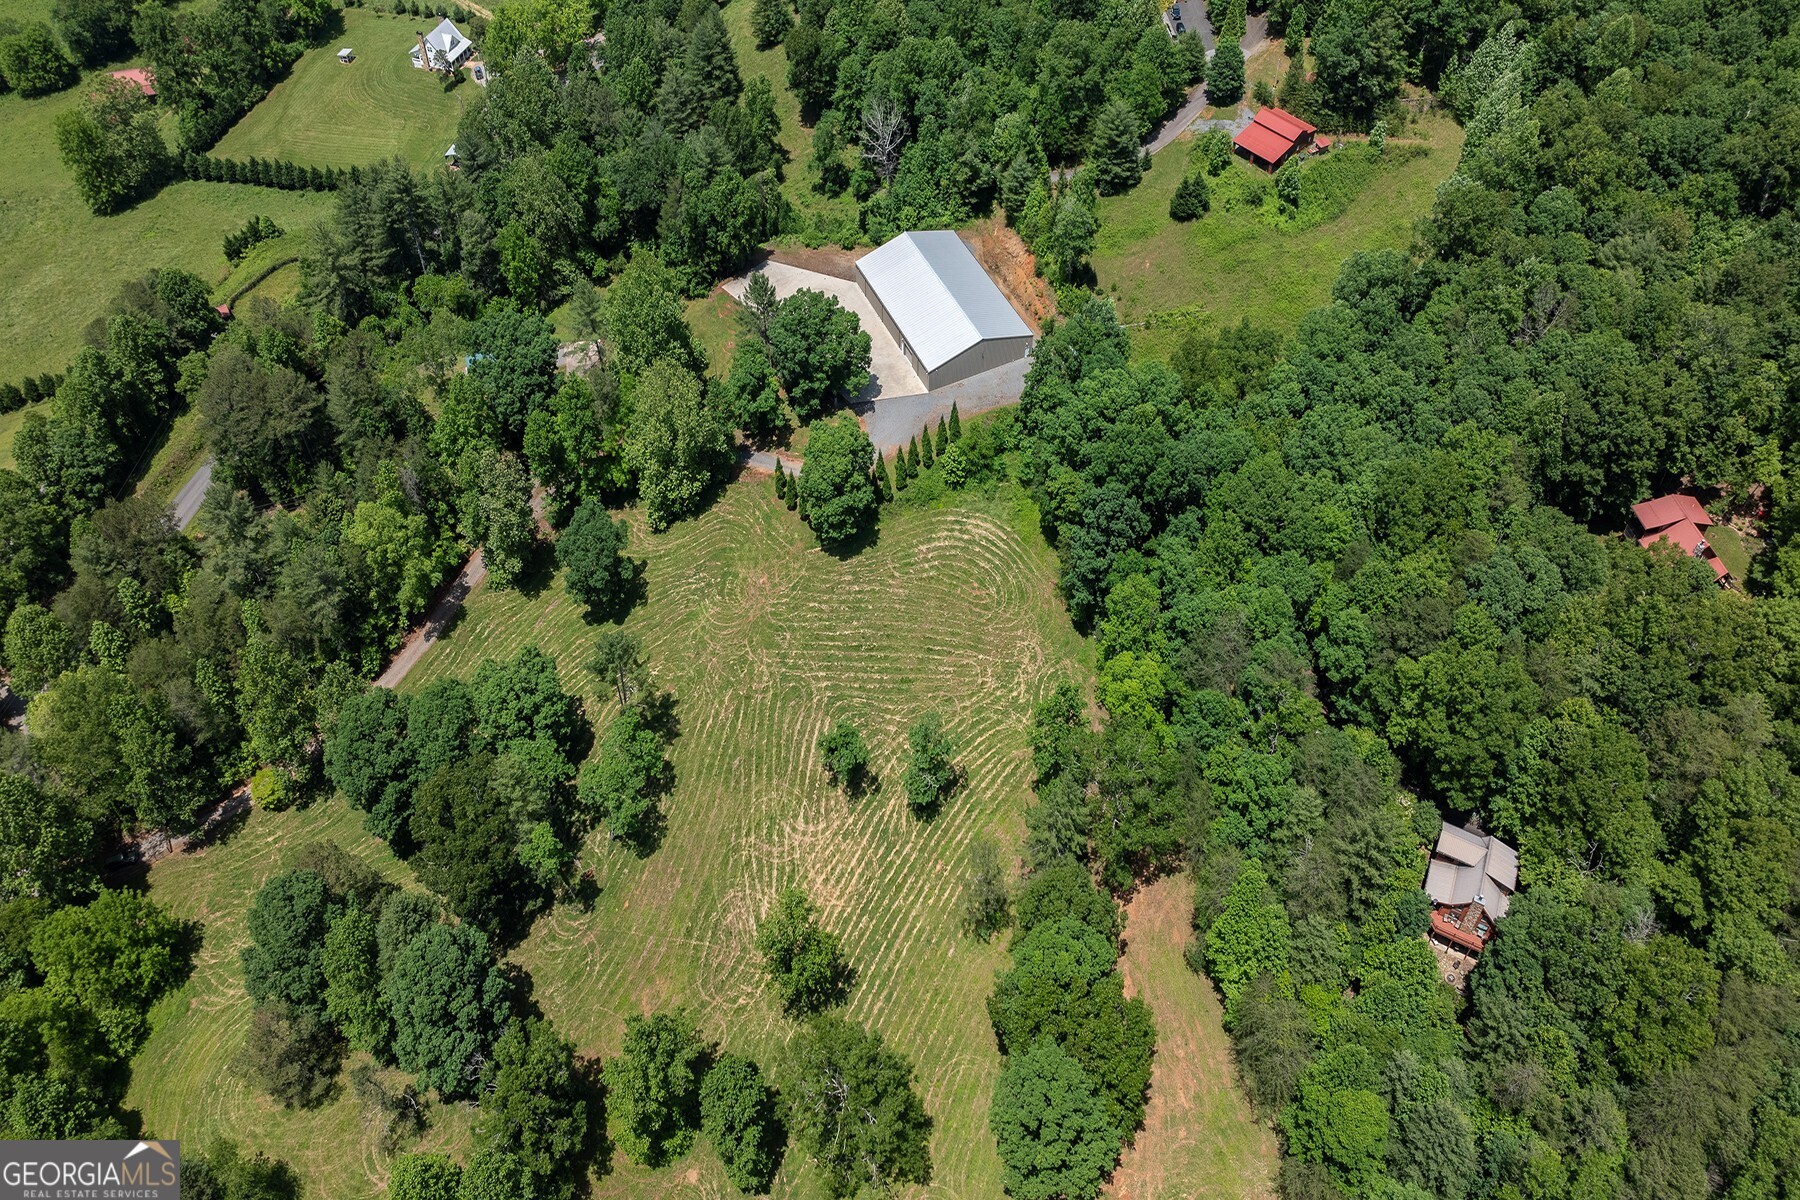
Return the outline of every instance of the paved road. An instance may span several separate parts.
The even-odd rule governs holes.
[[[171,507],[172,515],[177,528],[185,531],[192,523],[197,515],[211,482],[214,460],[209,456],[177,493]]]

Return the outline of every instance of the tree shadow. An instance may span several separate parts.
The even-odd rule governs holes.
[[[848,538],[828,543],[821,540],[821,548],[825,553],[842,562],[855,558],[863,552],[878,545],[880,534],[880,523],[878,517]]]
[[[608,1137],[602,1059],[576,1056],[575,1093],[585,1103],[588,1115],[587,1130],[582,1144],[571,1157],[570,1166],[576,1196],[592,1196],[592,1182],[609,1174],[613,1147]]]
[[[848,802],[853,803],[864,799],[878,791],[882,782],[881,776],[871,768],[866,766],[855,771],[850,779],[842,781],[842,789]]]
[[[554,544],[539,538],[533,545],[512,585],[514,589],[527,598],[537,598],[548,588],[554,577],[557,566],[554,555]]]
[[[681,724],[678,708],[679,701],[673,690],[653,689],[640,698],[639,704],[643,714],[644,726],[660,734],[666,743],[671,743],[681,735]]]
[[[664,787],[658,789],[654,800],[637,827],[630,836],[619,836],[615,839],[628,848],[636,858],[641,860],[649,858],[656,852],[667,832],[667,818],[661,802],[671,789]]]

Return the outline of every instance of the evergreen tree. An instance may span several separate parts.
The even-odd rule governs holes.
[[[948,418],[948,427],[950,440],[954,442],[961,439],[961,424],[957,405],[954,400]]]
[[[891,486],[888,481],[884,457],[878,451],[872,470],[872,480],[877,504],[885,503],[892,498]]]
[[[946,421],[941,417],[937,426],[935,440],[935,451],[937,456],[941,457],[947,449],[949,442],[949,435]]]
[[[920,468],[920,453],[916,437],[910,440],[906,453],[910,475],[916,477]]]
[[[1169,215],[1176,221],[1189,221],[1197,219],[1210,209],[1210,190],[1204,172],[1195,171],[1185,176],[1177,188],[1170,202]]]
[[[935,463],[935,454],[931,434],[928,428],[922,431],[919,438],[922,468],[929,470]]]
[[[773,480],[775,496],[785,503],[787,496],[787,478],[784,470],[778,460]]]
[[[1124,100],[1116,100],[1103,107],[1095,120],[1091,142],[1090,161],[1095,183],[1101,193],[1108,195],[1119,194],[1135,186],[1143,177],[1144,163],[1139,142],[1139,120],[1135,111]]]
[[[1221,40],[1207,68],[1206,77],[1207,99],[1213,106],[1235,105],[1242,98],[1245,82],[1245,68],[1242,48],[1235,37],[1228,37]]]

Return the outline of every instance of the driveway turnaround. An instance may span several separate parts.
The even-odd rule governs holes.
[[[871,341],[871,383],[856,398],[857,405],[891,396],[905,396],[925,392],[925,386],[904,356],[860,286],[852,281],[770,260],[760,268],[774,286],[778,297],[784,299],[804,287],[835,297],[843,307],[856,314]],[[742,302],[748,277],[739,277],[722,285],[727,293]]]
[[[904,447],[913,436],[928,428],[934,429],[939,419],[947,417],[954,403],[962,418],[1018,402],[1030,363],[1029,359],[1022,359],[932,391],[906,396],[893,396],[876,403],[860,400],[852,404],[875,447],[885,454]]]

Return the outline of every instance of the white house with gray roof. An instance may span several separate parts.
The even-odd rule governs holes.
[[[444,70],[458,68],[471,56],[473,43],[446,17],[429,33],[423,34],[411,50],[412,65],[423,70],[428,66],[425,55],[429,54],[429,69]]]
[[[886,327],[928,389],[935,389],[1027,357],[1034,342],[1034,333],[954,231],[920,231],[901,234],[856,262],[859,281]]]

